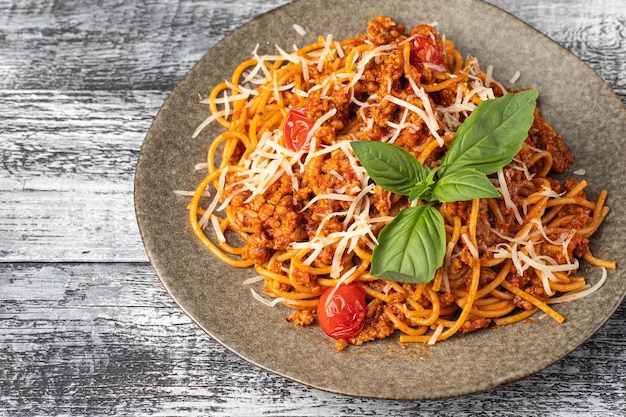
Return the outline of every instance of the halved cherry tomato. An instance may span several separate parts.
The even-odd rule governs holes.
[[[443,55],[436,42],[433,38],[419,35],[413,39],[411,51],[411,63],[415,66],[422,66],[423,63],[429,63],[439,65],[445,65],[445,61]]]
[[[320,326],[327,335],[335,339],[340,340],[348,339],[356,337],[364,327],[367,308],[366,305],[366,296],[364,291],[357,282],[346,285],[341,285],[325,290],[320,298],[317,309],[317,315]]]
[[[293,151],[297,151],[308,146],[307,139],[308,132],[310,131],[314,123],[306,117],[305,108],[292,108],[289,112],[286,119],[284,127],[284,134],[287,147]]]

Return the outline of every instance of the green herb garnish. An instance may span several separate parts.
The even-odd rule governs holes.
[[[412,201],[419,199],[425,203],[401,210],[396,217],[381,230],[372,258],[371,274],[382,279],[401,282],[428,283],[433,279],[436,271],[443,263],[446,247],[445,221],[434,205],[435,201],[440,203],[470,200],[476,198],[498,198],[500,194],[487,176],[494,173],[509,163],[520,150],[534,119],[534,113],[538,94],[536,90],[529,90],[482,102],[459,127],[448,151],[438,167],[431,170],[402,148],[391,144],[374,141],[355,141],[350,144],[357,157],[375,183],[387,191],[406,196]]]

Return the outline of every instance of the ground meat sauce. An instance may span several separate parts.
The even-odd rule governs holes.
[[[230,202],[233,218],[239,228],[249,234],[248,243],[242,257],[265,267],[275,251],[287,251],[292,243],[311,239],[317,234],[324,236],[343,230],[342,217],[329,215],[350,209],[350,202],[321,198],[307,209],[303,209],[315,196],[330,192],[340,192],[346,195],[357,195],[360,191],[360,182],[346,153],[339,149],[313,158],[306,165],[305,172],[295,173],[299,187],[294,189],[292,178],[285,174],[263,194],[251,198],[251,191],[236,193]],[[309,94],[304,111],[308,119],[316,120],[333,110],[337,112],[314,133],[320,145],[331,145],[343,139],[378,140],[389,134],[389,123],[398,123],[403,116],[403,108],[387,100],[378,100],[377,105],[361,108],[353,103],[353,99],[364,102],[373,97],[384,97],[390,90],[397,97],[419,107],[424,107],[405,78],[406,67],[401,48],[380,56],[368,63],[352,90],[332,87],[322,99],[319,89]],[[510,165],[503,169],[512,202],[518,204],[538,189],[531,179],[546,166],[545,160],[537,161],[537,150],[545,152],[543,158],[551,159],[551,169],[559,174],[565,172],[574,159],[563,140],[541,116],[538,109],[527,139],[516,159],[517,166]],[[409,323],[402,305],[405,296],[382,280],[365,281],[364,286],[386,295],[388,302],[369,297],[364,328],[357,337],[338,342],[337,349],[341,350],[348,344],[360,345],[371,340],[388,337],[396,328],[388,313],[392,313],[400,322]],[[501,235],[512,236],[521,229],[515,214],[502,199],[481,199],[475,242],[482,254],[481,263],[488,263],[494,259],[494,253],[486,250],[507,242]],[[306,91],[323,82],[332,73],[345,66],[349,50],[365,42],[379,46],[391,44],[406,39],[405,28],[384,15],[368,22],[367,32],[345,43],[345,56],[325,62],[323,66],[309,65],[309,79],[301,88]],[[449,292],[441,292],[439,301],[443,310],[456,308],[453,291],[468,290],[474,261],[466,244],[461,242],[459,251],[450,259],[448,276]],[[413,127],[401,131],[394,142],[418,158],[423,146],[432,136],[424,121],[413,112],[407,112],[403,121]],[[394,216],[406,202],[405,198],[389,193],[376,185],[371,201],[373,205],[371,216]],[[541,300],[548,298],[540,278],[531,267],[522,276],[512,269],[507,281]],[[577,234],[570,241],[565,254],[561,246],[541,245],[543,252],[562,263],[568,257],[579,256],[587,251],[588,239]],[[590,224],[591,210],[582,206],[574,205],[565,208],[558,216],[568,218],[562,226],[580,228]],[[441,212],[450,218],[459,216],[465,224],[469,219],[471,201],[444,203]],[[410,69],[418,85],[427,85],[439,79],[437,69],[426,65],[412,65]],[[295,267],[291,274],[302,290],[314,293],[321,290],[315,276]],[[456,86],[429,95],[433,106],[450,106],[456,98]],[[469,332],[490,326],[491,319],[470,314],[460,331]],[[288,320],[296,324],[306,326],[315,322],[313,308],[293,312]],[[410,30],[409,35],[418,35],[437,40],[439,49],[444,47],[433,26],[419,25]],[[332,264],[335,246],[331,245],[323,249],[312,266]],[[438,165],[449,145],[448,142],[430,155],[423,164],[432,168]],[[568,192],[578,184],[574,179],[561,184],[549,179],[551,189],[558,193]],[[494,279],[499,268],[482,268],[481,286]],[[511,302],[524,310],[534,306],[516,296]],[[418,301],[424,309],[432,308],[430,297],[426,292]],[[499,83],[491,86],[496,97],[505,93]],[[270,263],[268,269],[278,274],[282,267],[280,263]],[[236,173],[228,173],[228,182],[237,182]],[[280,283],[279,290],[288,291],[291,285]],[[527,173],[519,167],[533,166]],[[232,158],[239,158],[242,151],[237,151]],[[415,285],[407,284],[413,292]]]

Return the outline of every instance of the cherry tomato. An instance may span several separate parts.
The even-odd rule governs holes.
[[[423,63],[429,63],[439,65],[445,65],[444,57],[435,40],[430,37],[417,35],[413,40],[411,51],[411,63],[415,66],[422,66]]]
[[[297,151],[308,146],[307,137],[308,133],[311,129],[314,123],[306,117],[305,108],[292,108],[289,112],[286,119],[284,127],[284,134],[287,147],[292,150]]]
[[[317,309],[317,315],[320,326],[327,335],[337,340],[341,340],[353,338],[357,336],[363,328],[365,324],[366,309],[366,295],[364,291],[358,283],[352,283],[347,285],[343,285],[325,290],[320,298]]]

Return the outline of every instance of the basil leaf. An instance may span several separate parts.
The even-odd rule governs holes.
[[[428,174],[427,168],[421,165],[415,157],[405,150],[395,145],[387,143],[375,141],[352,141],[351,146],[359,161],[376,184],[388,191],[398,194],[408,196],[415,184],[426,178]]]
[[[421,199],[428,201],[431,201],[432,197],[432,186],[434,182],[429,183],[425,181],[421,181],[414,186],[411,190],[409,196],[409,200],[412,201],[422,198]]]
[[[512,94],[508,94],[499,98],[482,102],[458,128],[455,138],[441,163],[440,175],[443,176],[458,169],[468,167],[474,168],[487,175],[495,172],[510,162],[513,157],[518,153],[527,136],[534,119],[534,114],[538,93],[535,89]]]
[[[473,168],[462,168],[445,175],[438,180],[432,191],[433,198],[443,203],[470,200],[476,198],[496,198],[501,195],[486,175]]]
[[[445,254],[446,244],[446,236],[444,219],[437,209],[429,204],[402,209],[396,217],[381,230],[373,253],[371,274],[381,279],[400,282],[419,283],[427,283],[431,281],[437,269],[442,265]]]
[[[432,187],[436,184],[435,175],[439,168],[432,169],[431,171],[428,167],[424,167],[427,173],[426,177],[413,186],[409,195],[409,201],[413,201],[421,198],[427,201],[432,201]]]

